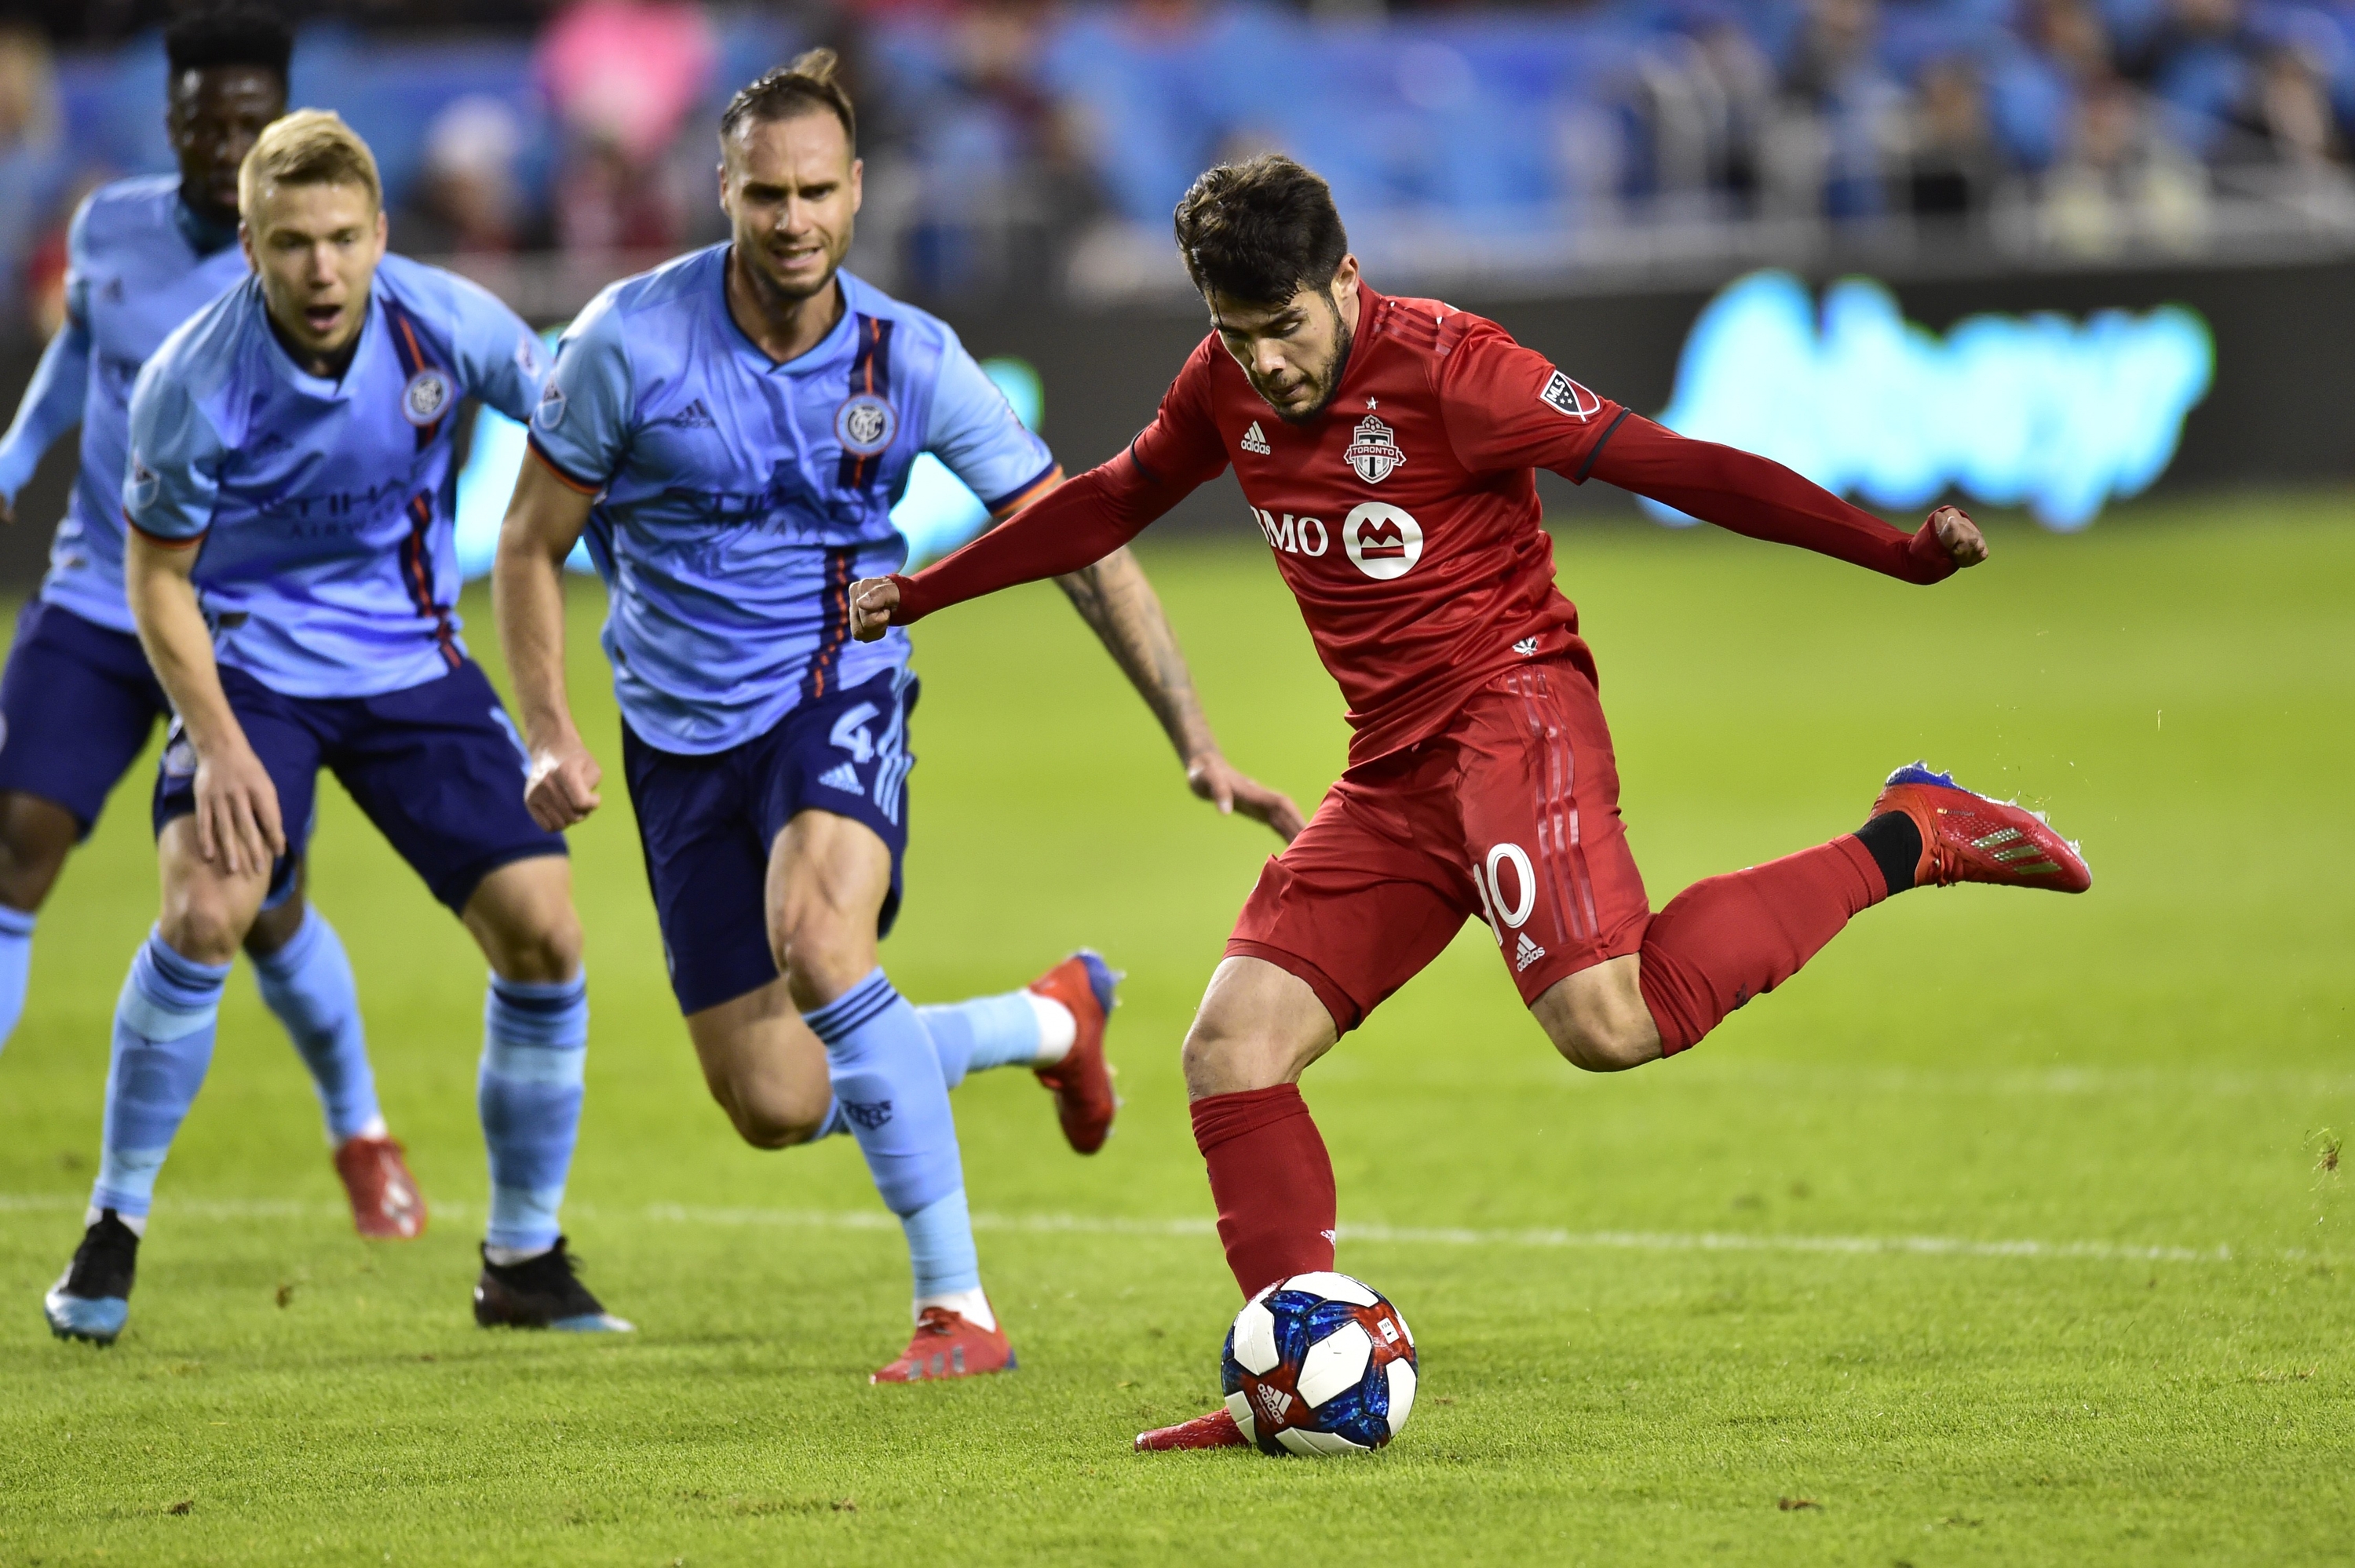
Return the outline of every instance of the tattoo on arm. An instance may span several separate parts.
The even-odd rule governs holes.
[[[1055,580],[1152,710],[1183,761],[1217,747],[1194,687],[1188,668],[1154,589],[1125,546],[1090,567]]]

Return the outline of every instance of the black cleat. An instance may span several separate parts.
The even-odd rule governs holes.
[[[608,1312],[576,1276],[576,1260],[568,1253],[566,1238],[559,1236],[551,1250],[512,1265],[494,1264],[485,1255],[483,1270],[474,1292],[474,1313],[478,1326],[555,1330],[575,1332],[634,1332],[634,1325]]]
[[[127,1298],[134,1280],[139,1236],[120,1220],[115,1210],[107,1209],[88,1228],[68,1270],[44,1298],[44,1317],[52,1333],[60,1340],[77,1339],[102,1346],[113,1344],[127,1321]]]

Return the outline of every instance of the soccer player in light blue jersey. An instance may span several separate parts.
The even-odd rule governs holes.
[[[878,943],[900,907],[916,683],[904,636],[853,643],[847,589],[906,555],[889,516],[918,454],[931,450],[1003,518],[1058,483],[1060,471],[944,325],[840,270],[862,190],[853,111],[827,50],[815,50],[739,92],[721,119],[721,199],[734,238],[610,287],[568,331],[537,412],[494,573],[498,617],[534,762],[527,797],[543,827],[569,827],[599,805],[600,769],[574,725],[564,688],[561,563],[582,534],[612,598],[603,638],[623,716],[623,755],[677,996],[711,1092],[747,1142],[775,1149],[847,1130],[906,1233],[914,1277],[914,1337],[876,1381],[904,1382],[1004,1371],[1015,1357],[981,1285],[948,1090],[975,1067],[1027,1065],[1054,1091],[1066,1138],[1082,1153],[1100,1148],[1115,1108],[1102,1048],[1114,978],[1092,953],[1075,955],[1020,993],[919,1010],[901,998],[878,964]],[[1157,599],[1124,552],[1064,585],[1171,735],[1196,792],[1292,835],[1301,823],[1292,801],[1235,771],[1220,754]]]
[[[133,961],[115,1016],[101,1161],[81,1246],[44,1307],[57,1334],[107,1342],[120,1333],[156,1174],[207,1072],[227,965],[304,842],[319,769],[325,767],[480,945],[491,966],[477,1101],[489,1152],[492,1199],[474,1311],[482,1325],[625,1330],[580,1282],[557,1222],[581,1107],[588,1009],[564,840],[535,823],[520,796],[526,758],[497,696],[460,641],[450,507],[453,418],[464,397],[526,419],[545,380],[544,351],[515,313],[469,282],[386,253],[380,180],[367,144],[332,114],[303,110],[265,129],[240,168],[240,241],[256,274],[197,313],[159,347],[133,386],[124,502],[126,594],[142,643],[176,713],[153,808],[164,891],[159,922]]]
[[[178,175],[123,179],[91,194],[69,228],[67,323],[48,345],[0,449],[0,516],[11,516],[16,496],[50,444],[79,422],[80,467],[38,596],[22,609],[0,690],[0,1046],[24,1007],[35,921],[73,845],[91,832],[107,797],[170,710],[139,645],[123,590],[122,502],[132,379],[170,331],[249,272],[237,241],[236,168],[263,128],[284,112],[291,37],[283,24],[263,13],[217,12],[184,19],[165,34],[169,75],[167,122],[181,166]],[[264,1000],[287,1028],[317,1086],[332,1150],[361,1234],[400,1239],[421,1233],[427,1211],[379,1108],[350,966],[336,930],[304,900],[301,863],[281,897],[259,915],[244,941]]]

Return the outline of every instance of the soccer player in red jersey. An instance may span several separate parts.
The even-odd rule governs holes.
[[[1327,664],[1349,701],[1350,763],[1302,833],[1263,869],[1183,1046],[1184,1071],[1229,1265],[1246,1297],[1292,1275],[1333,1267],[1336,1197],[1330,1161],[1295,1085],[1305,1068],[1439,953],[1471,916],[1489,924],[1521,996],[1562,1056],[1588,1071],[1623,1071],[1689,1049],[1733,1010],[1786,980],[1859,912],[1914,885],[1971,881],[2079,892],[2091,885],[2084,861],[2034,813],[1969,792],[1918,763],[1892,774],[1859,831],[1772,863],[1695,884],[1654,914],[1625,838],[1612,747],[1574,606],[1557,590],[1532,471],[1605,481],[1749,536],[1798,546],[1913,583],[1932,584],[1987,558],[1987,543],[1966,514],[1943,506],[1909,535],[1764,458],[1681,437],[1592,392],[1492,323],[1432,300],[1381,296],[1364,282],[1324,181],[1273,154],[1206,172],[1176,210],[1178,244],[1213,325],[1129,449],[926,571],[857,584],[855,630],[862,638],[1008,585],[1071,571],[1118,547],[1231,462]],[[1144,1448],[1226,1446],[1245,1440],[1225,1409],[1137,1439]]]

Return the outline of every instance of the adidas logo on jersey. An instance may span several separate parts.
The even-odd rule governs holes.
[[[659,422],[687,429],[715,429],[717,423],[701,399],[698,398],[692,401],[685,409]]]
[[[1239,443],[1242,450],[1259,456],[1270,455],[1272,450],[1259,423],[1254,420],[1243,435]]]
[[[821,785],[854,794],[861,793],[863,789],[854,765],[847,761],[838,764],[821,775],[818,781]]]
[[[1525,931],[1519,935],[1516,950],[1515,966],[1517,973],[1524,971],[1533,963],[1545,956],[1546,950],[1533,941]]]

